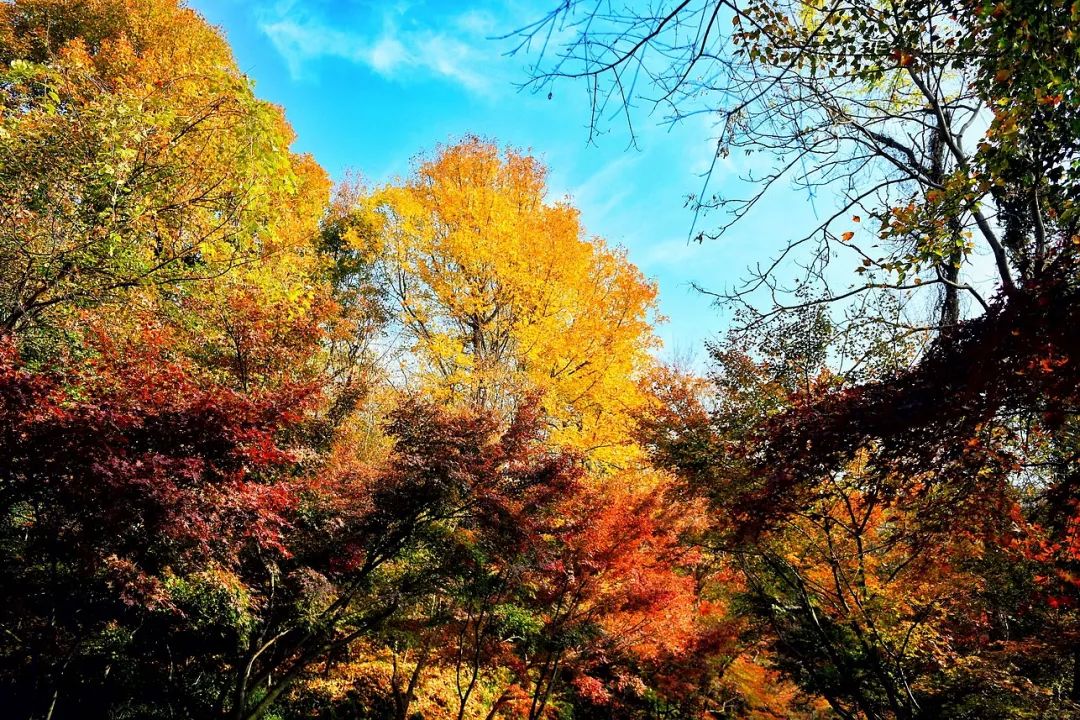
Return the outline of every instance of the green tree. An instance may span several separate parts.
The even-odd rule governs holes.
[[[157,287],[174,297],[194,282],[220,276],[281,245],[289,228],[280,202],[308,182],[302,162],[287,151],[292,138],[280,110],[255,98],[249,81],[239,72],[223,39],[193,11],[173,2],[20,0],[0,6],[0,218],[0,326],[6,331],[56,326],[64,312],[117,301],[138,287]]]

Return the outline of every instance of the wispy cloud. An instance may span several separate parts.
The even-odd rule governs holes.
[[[639,153],[629,152],[618,156],[593,172],[589,176],[566,193],[574,204],[585,213],[591,223],[606,224],[606,220],[617,213],[631,191],[628,183],[622,182],[641,161],[642,157]]]
[[[285,61],[292,76],[298,79],[306,76],[310,64],[323,59],[333,58],[356,63],[388,80],[442,79],[477,94],[489,94],[493,87],[492,64],[500,59],[497,52],[485,38],[495,21],[485,13],[472,11],[449,17],[433,17],[429,8],[421,10],[407,5],[380,5],[379,11],[369,7],[364,14],[343,10],[339,5],[319,11],[317,4],[301,4],[293,0],[283,0],[258,10],[259,26]],[[436,28],[451,28],[451,32]]]
[[[702,252],[702,246],[686,237],[682,237],[655,242],[641,252],[635,259],[642,267],[653,270],[663,268],[678,266],[705,261],[707,257],[706,253]]]

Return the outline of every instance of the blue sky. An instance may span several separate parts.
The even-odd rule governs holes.
[[[557,85],[552,99],[517,89],[528,76],[529,56],[506,56],[513,43],[491,39],[541,17],[557,0],[486,1],[260,0],[190,0],[190,4],[227,35],[241,69],[254,79],[259,96],[283,106],[298,135],[295,150],[311,153],[338,180],[350,169],[376,184],[407,173],[413,156],[470,133],[534,152],[550,167],[549,185],[553,199],[568,195],[580,210],[588,231],[627,248],[631,259],[660,286],[661,312],[670,319],[659,329],[666,357],[701,361],[703,340],[723,330],[726,318],[690,286],[692,282],[718,289],[736,282],[749,264],[762,259],[782,243],[793,218],[811,213],[806,197],[779,194],[721,240],[701,245],[688,242],[693,217],[683,206],[686,194],[699,191],[714,146],[708,119],[701,116],[671,129],[643,108],[634,118],[639,147],[631,149],[625,122],[611,121],[605,134],[588,144],[588,103],[584,85]],[[719,167],[711,188],[739,194],[738,168],[731,159]]]

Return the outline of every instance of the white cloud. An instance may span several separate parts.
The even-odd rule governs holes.
[[[395,70],[408,62],[408,52],[404,45],[395,37],[385,36],[379,39],[371,49],[365,61],[380,74],[391,75]]]
[[[496,48],[486,46],[485,36],[494,21],[485,14],[472,11],[442,21],[419,11],[411,13],[441,27],[454,28],[451,34],[415,23],[407,5],[383,6],[373,28],[369,19],[347,13],[335,18],[289,0],[261,9],[259,26],[285,61],[293,78],[305,77],[309,63],[328,58],[341,59],[361,65],[384,78],[401,81],[423,77],[444,79],[475,93],[486,94],[493,88],[492,65],[498,61]]]
[[[626,182],[626,177],[632,177],[632,169],[641,162],[642,156],[639,152],[628,151],[603,165],[586,179],[571,190],[568,194],[573,204],[581,210],[589,225],[604,226],[613,224],[609,221],[620,215],[620,208],[631,193],[630,183]]]
[[[493,35],[500,29],[496,19],[488,12],[480,10],[469,10],[456,17],[454,24],[458,29],[465,32],[478,37],[484,37]]]

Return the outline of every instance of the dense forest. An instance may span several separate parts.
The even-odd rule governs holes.
[[[750,154],[766,162],[743,199],[703,192],[689,199],[687,227],[698,242],[735,237],[758,201],[786,185],[812,189],[831,203],[815,227],[798,227],[735,288],[706,288],[733,320],[708,346],[703,367],[661,361],[657,288],[618,246],[591,235],[572,201],[552,199],[542,161],[482,136],[459,137],[417,156],[407,176],[380,186],[355,179],[334,183],[312,157],[296,154],[283,110],[259,99],[219,31],[179,0],[3,0],[0,20],[0,716],[30,720],[161,718],[438,720],[1080,718],[1080,3],[1072,0],[699,0],[638,4],[553,2],[550,14],[503,37],[529,57],[533,90],[585,86],[593,102],[592,130],[613,118],[632,134],[645,104],[677,121],[707,113],[716,120],[715,159]]]

